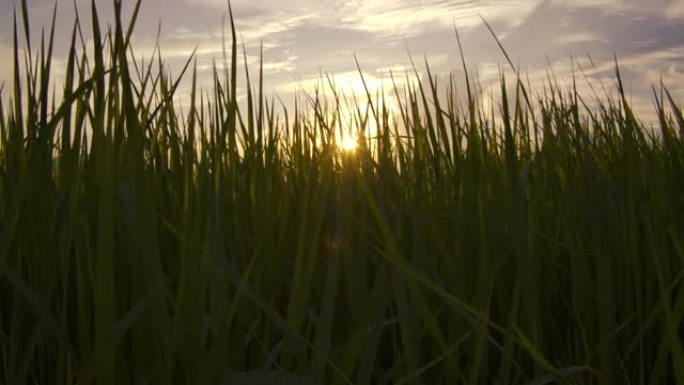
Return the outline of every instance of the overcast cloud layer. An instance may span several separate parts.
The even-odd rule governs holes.
[[[603,77],[611,88],[613,53],[618,57],[634,102],[640,110],[651,109],[650,85],[661,79],[681,101],[684,96],[684,0],[580,0],[574,1],[552,0],[295,0],[232,0],[237,30],[247,49],[248,60],[257,63],[260,41],[263,45],[267,88],[282,95],[312,84],[322,71],[337,74],[338,85],[354,90],[355,53],[372,87],[379,87],[388,70],[399,71],[409,67],[409,50],[418,63],[425,56],[436,74],[460,73],[460,60],[454,34],[454,25],[460,30],[467,61],[485,83],[496,76],[505,59],[479,17],[486,19],[494,29],[514,61],[536,82],[551,67],[558,78],[566,78],[571,74],[570,57],[581,59],[592,78]],[[227,8],[226,0],[143,0],[134,42],[136,53],[150,57],[160,21],[162,54],[176,74],[195,46],[199,45],[198,68],[207,77],[214,59],[221,61],[222,20]],[[0,0],[0,81],[10,79],[13,0]],[[74,13],[72,1],[58,0],[57,57],[63,57],[69,36]],[[34,41],[39,41],[40,28],[49,26],[54,0],[28,0]],[[75,0],[84,24],[89,25],[90,1]],[[101,18],[111,21],[111,0],[97,0]],[[597,70],[589,70],[586,55],[593,57]],[[130,11],[133,0],[124,1],[125,8]]]

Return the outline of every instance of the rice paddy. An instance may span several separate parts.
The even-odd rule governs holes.
[[[453,82],[443,85],[431,74],[397,92],[393,110],[384,97],[370,94],[353,104],[354,125],[342,118],[343,97],[316,94],[288,109],[269,96],[258,67],[243,75],[235,29],[228,39],[227,68],[216,68],[211,87],[199,88],[191,56],[181,74],[169,75],[160,56],[146,63],[133,59],[130,43],[137,13],[122,15],[120,1],[113,1],[116,16],[110,28],[101,24],[93,1],[92,25],[75,24],[63,79],[53,79],[53,34],[48,31],[38,47],[26,38],[29,22],[24,0],[14,30],[14,81],[0,92],[0,384],[551,384],[684,384],[684,283],[684,115],[664,85],[653,89],[658,123],[647,127],[632,111],[616,64],[615,84],[597,106],[571,86],[531,90],[520,76],[502,78],[493,111],[483,107],[477,82],[466,75],[466,98],[459,98]],[[192,81],[189,107],[181,111],[175,101],[180,78]],[[94,39],[88,47],[80,36],[87,27]],[[238,83],[246,90],[246,100],[239,102]],[[63,88],[57,98],[53,84]]]

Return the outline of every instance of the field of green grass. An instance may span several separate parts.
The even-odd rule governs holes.
[[[664,86],[653,90],[658,123],[647,128],[630,109],[619,74],[598,107],[587,103],[593,96],[551,84],[543,93],[504,78],[493,112],[482,107],[476,82],[467,78],[467,97],[459,100],[452,84],[438,84],[430,74],[396,97],[397,110],[371,93],[355,103],[355,125],[342,118],[343,96],[313,96],[288,109],[266,96],[260,68],[250,68],[251,82],[241,67],[235,33],[228,40],[228,68],[216,70],[211,88],[198,87],[192,57],[178,78],[166,75],[161,57],[144,64],[131,56],[130,40],[136,15],[121,15],[120,1],[114,1],[116,18],[110,29],[99,21],[94,7],[92,25],[75,24],[64,78],[54,79],[50,28],[40,46],[22,39],[30,25],[25,11],[15,23],[14,59],[15,80],[0,93],[0,384],[552,384],[684,384],[684,115]],[[175,102],[180,76],[193,81],[190,105],[181,111]],[[95,43],[87,49],[80,36],[87,28]],[[247,90],[247,101],[238,103],[237,83]],[[54,97],[52,84],[65,88]]]

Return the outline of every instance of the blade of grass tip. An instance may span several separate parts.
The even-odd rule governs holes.
[[[126,32],[124,44],[124,47],[129,47],[130,45],[130,39],[134,30],[135,25],[138,17],[141,5],[142,0],[137,0],[135,4],[133,12],[131,17],[130,18],[129,24]]]
[[[157,27],[157,33],[151,59],[145,69],[144,79],[141,83],[140,95],[139,98],[140,108],[143,108],[146,116],[152,112],[152,105],[161,81],[162,81],[163,74],[160,70],[156,75],[153,76],[153,68],[154,64],[160,61],[161,52],[160,44],[159,44],[161,32],[161,23],[159,23]],[[149,85],[151,91],[146,101],[144,98],[145,91]]]
[[[280,117],[276,114],[275,107],[276,103],[275,101],[275,97],[271,94],[270,109],[268,102],[266,106],[268,126],[268,135],[269,145],[273,146],[273,156],[277,156],[277,142],[280,135],[282,131],[278,129],[281,125],[280,124]]]
[[[263,41],[261,41],[260,44],[259,75],[258,104],[257,119],[257,123],[256,127],[258,136],[257,141],[257,147],[260,151],[263,147],[263,136],[264,102],[264,95],[263,72]]]
[[[226,22],[227,12],[224,12],[222,16],[221,27],[222,58],[223,70],[223,77],[224,83],[228,88],[230,83],[230,78],[228,62],[227,54],[226,39],[225,33],[226,27]],[[230,8],[230,1],[227,1],[227,7]]]
[[[457,95],[454,83],[454,73],[449,73],[446,97],[446,110],[443,111],[443,116],[445,116],[449,123],[449,132],[451,135],[452,140],[451,144],[452,148],[451,149],[452,159],[457,159],[458,157],[456,148],[456,141],[459,135],[457,131],[456,116],[455,110],[456,112]]]
[[[440,148],[440,152],[446,156],[448,171],[448,174],[453,167],[453,160],[450,145],[449,137],[447,133],[446,124],[444,119],[445,111],[442,110],[438,95],[437,84],[437,78],[432,76],[427,60],[425,58],[425,65],[428,76],[434,102],[436,127],[439,131],[440,138],[439,145],[444,145],[443,149]]]
[[[397,104],[400,115],[406,129],[408,129],[408,123],[405,108],[402,101],[402,98],[399,93],[399,89],[395,80],[392,70],[390,68],[390,77],[395,96],[395,100]],[[397,135],[398,137],[398,132]]]
[[[521,90],[525,99],[526,105],[530,112],[533,112],[532,106],[526,89],[523,84],[521,80],[520,73],[517,67],[513,63],[509,55],[500,40],[497,36],[493,29],[484,17],[480,16],[481,19],[497,43],[497,44],[505,57],[508,63],[516,75],[517,80],[518,84],[521,88]],[[533,115],[532,114],[533,123],[537,124]]]
[[[39,61],[39,55],[32,62],[28,51],[24,51],[24,74],[26,81],[26,100],[27,104],[26,121],[26,130],[28,137],[35,138],[35,133],[37,114],[36,104],[38,99],[35,93],[36,92]]]
[[[604,95],[605,101],[606,99],[609,103],[611,100],[610,95],[604,81],[602,77],[598,77],[598,80]],[[593,59],[589,53],[586,54],[588,60],[595,74],[599,73],[599,71]]]
[[[88,59],[86,54],[87,50],[84,35],[81,27],[80,18],[80,14],[77,7],[76,0],[73,0],[74,16],[74,22],[77,27],[79,40],[81,44],[81,54],[82,52],[81,58],[83,62],[80,69],[86,70],[90,71]]]
[[[169,91],[163,98],[155,109],[149,116],[141,128],[142,131],[150,127],[155,118],[158,113],[172,101],[176,91],[190,64],[193,60],[197,52],[199,46],[195,46],[190,56],[184,65],[179,76],[177,77]]]
[[[624,110],[625,117],[629,128],[633,129],[636,124],[636,119],[632,112],[631,108],[627,100],[626,92],[624,88],[621,74],[618,62],[617,56],[615,53],[613,56],[615,68],[615,73],[617,81],[618,87],[618,91],[620,99],[621,99],[622,107]]]
[[[77,99],[76,104],[76,110],[73,139],[71,142],[71,147],[73,150],[73,162],[76,164],[78,160],[78,156],[81,150],[81,142],[83,138],[85,122],[90,110],[90,95],[93,89],[92,84],[88,92],[88,94],[81,98]],[[80,65],[78,70],[79,74],[78,84],[82,84],[86,76],[86,65]]]
[[[367,100],[368,105],[369,105],[373,115],[377,121],[378,116],[372,101],[373,100],[372,98],[364,76],[356,55],[354,55],[354,58],[355,62],[363,87],[366,94]]]
[[[47,119],[49,103],[48,100],[48,95],[50,83],[50,71],[52,60],[54,41],[55,28],[57,15],[57,4],[55,4],[53,10],[51,28],[47,54],[44,53],[43,44],[41,48],[41,60],[40,93],[40,103],[41,107],[40,116],[40,128],[39,135],[45,138],[43,139],[50,141],[53,137],[45,135],[45,127],[47,124]]]
[[[236,140],[236,135],[237,131],[236,122],[237,111],[238,107],[237,102],[237,39],[231,1],[228,0],[228,6],[231,29],[231,56],[230,79],[229,86],[230,84],[230,108],[228,112],[228,123],[227,127],[229,136],[229,147],[232,156],[230,164],[237,165],[238,155]],[[237,183],[237,176],[236,172],[237,168],[233,166],[233,184]]]
[[[511,68],[516,75],[518,74],[518,70],[513,63],[513,62],[503,46],[503,45],[492,28],[484,17],[480,16],[480,18],[489,31],[492,35],[492,36],[498,45]]]
[[[243,154],[246,152],[249,136],[247,125],[245,124],[243,119],[242,114],[239,108],[236,108],[236,114],[237,120],[236,125],[239,125],[239,132],[236,127],[234,135],[232,135],[228,138],[236,138],[236,147],[239,143],[239,148],[243,149]],[[237,147],[236,149],[236,157],[237,155]],[[234,169],[238,169],[235,166]]]
[[[6,150],[8,141],[7,133],[7,129],[5,121],[4,106],[2,95],[3,95],[4,85],[4,81],[0,86],[0,150]]]
[[[154,77],[152,67],[157,60],[157,55],[160,54],[160,47],[159,43],[161,32],[161,23],[159,23],[155,40],[154,48],[152,51],[152,55],[147,66],[145,66],[144,59],[141,64],[144,68],[144,74],[138,73],[140,88],[137,94],[138,102],[138,109],[142,110],[144,116],[150,113],[153,100],[157,90],[163,74],[158,72]],[[146,101],[145,99],[145,95],[148,85],[151,91]],[[134,58],[134,56],[132,47],[130,47],[129,51]],[[139,72],[137,64],[135,66],[137,72]],[[133,63],[136,63],[135,59],[133,58]]]
[[[81,101],[84,96],[93,89],[95,83],[111,72],[109,69],[96,78],[94,77],[82,82],[77,89],[72,92],[69,96],[65,98],[57,111],[53,115],[51,119],[46,126],[46,132],[50,134],[54,133],[58,125],[63,122],[64,116],[68,114],[74,102]]]
[[[197,107],[196,103],[197,97],[197,60],[195,59],[193,67],[192,79],[191,83],[190,94],[190,110],[188,114],[188,120],[186,124],[187,130],[187,142],[188,148],[185,149],[188,152],[187,156],[191,154],[195,137],[195,127],[197,120]]]
[[[28,198],[28,194],[33,184],[35,178],[30,176],[18,177],[19,181],[16,187],[17,191],[13,196],[9,204],[9,209],[6,215],[5,225],[2,234],[0,245],[0,266],[3,266],[14,242],[15,237],[19,229],[19,223],[22,211],[24,210],[24,205]],[[12,144],[19,151],[23,151],[24,146],[23,113],[21,97],[21,78],[19,72],[18,49],[18,42],[16,22],[16,15],[15,13],[14,27],[15,77],[14,81],[15,87],[15,120],[14,129],[10,131]],[[24,161],[18,153],[17,159],[13,159],[15,169],[10,171],[13,173],[20,172],[19,168],[23,168]],[[29,105],[32,105],[33,96],[29,95]],[[32,115],[29,111],[27,114]]]
[[[77,28],[75,23],[72,30],[71,40],[67,62],[66,79],[64,87],[63,98],[68,98],[72,95],[75,77],[76,53],[75,49]],[[61,144],[60,148],[63,154],[71,154],[71,109],[68,109],[63,118]],[[60,178],[63,178],[61,185],[64,189],[68,186],[64,175],[67,170],[66,162],[68,157],[66,156],[59,157],[61,161],[60,174]]]
[[[121,107],[125,124],[126,124],[128,132],[128,138],[132,147],[131,155],[141,157],[143,148],[144,126],[141,130],[132,88],[133,81],[129,73],[126,41],[123,32],[121,12],[121,1],[115,1],[115,34],[114,51],[117,57],[118,73],[121,80],[121,90],[122,96]]]
[[[663,86],[663,88],[668,99],[670,106],[673,111],[679,127],[680,138],[684,138],[684,115],[681,108],[678,106],[667,87]]]
[[[93,53],[95,64],[93,71],[93,77],[96,79],[94,91],[94,97],[92,109],[93,122],[91,123],[93,135],[93,144],[98,147],[100,146],[100,141],[104,133],[105,91],[105,77],[101,76],[104,72],[104,60],[103,56],[104,48],[102,45],[102,38],[99,23],[99,19],[97,10],[95,0],[91,0],[91,7],[92,28],[93,36]]]
[[[439,150],[440,150],[439,143],[435,134],[436,130],[432,117],[431,117],[429,105],[427,99],[426,93],[423,86],[423,82],[419,79],[418,83],[421,99],[425,113],[425,117],[426,125],[425,130],[428,134],[429,144],[427,147],[430,151],[431,158],[436,172],[440,166],[437,163],[437,158]],[[430,70],[427,62],[427,58],[425,58],[425,63],[427,74],[430,84],[432,83]],[[417,69],[411,58],[411,61],[416,77],[419,78],[418,74]]]
[[[511,124],[511,120],[506,83],[505,73],[500,72],[501,85],[502,115],[504,125],[505,135],[504,141],[505,145],[505,157],[511,183],[511,188],[513,193],[516,193],[516,183],[518,179],[516,172],[516,152],[515,141]]]
[[[468,115],[471,129],[476,126],[475,117],[475,102],[472,91],[471,87],[471,83],[466,63],[462,45],[459,32],[456,26],[454,25],[455,36],[456,36],[459,52],[461,58],[461,62],[464,73],[466,84],[467,95],[468,101]]]
[[[14,117],[16,124],[14,125],[16,129],[15,134],[15,138],[23,138],[23,127],[24,129],[23,121],[22,94],[21,89],[22,89],[19,59],[18,36],[17,18],[15,11],[14,18],[13,41],[14,61],[13,65],[14,73]]]
[[[653,96],[653,101],[656,112],[660,126],[660,130],[663,141],[665,146],[669,145],[672,139],[663,104],[663,95],[659,96],[654,84],[651,88]],[[662,85],[662,77],[660,80]]]
[[[32,54],[31,40],[30,29],[30,24],[28,8],[26,0],[21,0],[21,8],[23,24],[29,58],[29,62],[32,62],[31,56]]]
[[[245,73],[247,97],[247,116],[248,136],[246,140],[249,146],[250,154],[256,150],[254,146],[256,142],[255,138],[254,117],[254,106],[252,89],[247,58],[245,45],[243,40],[242,44],[244,67],[245,65]]]

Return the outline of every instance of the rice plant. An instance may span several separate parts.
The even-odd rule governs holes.
[[[104,29],[93,1],[91,26],[74,24],[64,79],[52,79],[54,26],[36,48],[31,46],[26,0],[14,29],[14,80],[0,95],[0,384],[461,384],[684,384],[683,318],[684,303],[684,115],[664,85],[653,91],[659,125],[647,128],[631,110],[616,66],[617,91],[592,108],[576,88],[553,85],[541,93],[526,86],[516,71],[513,86],[503,76],[494,112],[482,107],[477,83],[466,75],[467,97],[461,100],[452,84],[440,84],[431,74],[396,93],[397,110],[373,94],[352,104],[353,124],[343,118],[344,98],[332,88],[333,98],[314,93],[288,110],[267,96],[260,67],[257,80],[242,76],[234,26],[228,42],[228,68],[214,70],[211,88],[198,87],[192,56],[177,78],[169,75],[160,56],[145,64],[133,58],[130,41],[140,2],[126,24],[117,0],[113,25]],[[178,110],[175,94],[183,77],[192,81],[189,109]],[[95,43],[88,50],[81,36],[88,27]],[[247,89],[246,103],[238,103],[238,81]],[[20,49],[23,30],[26,54]]]

